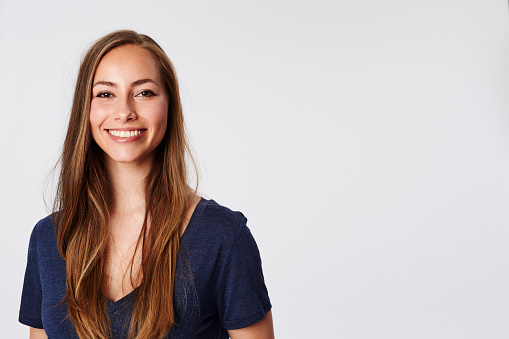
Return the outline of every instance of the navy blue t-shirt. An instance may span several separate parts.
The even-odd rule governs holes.
[[[178,254],[175,287],[175,300],[176,324],[166,338],[228,338],[227,330],[243,328],[260,321],[272,307],[264,281],[258,248],[246,224],[247,219],[239,212],[234,212],[217,204],[215,201],[202,198],[195,210],[181,239],[181,247]],[[49,338],[78,338],[73,325],[67,317],[67,304],[63,301],[66,290],[66,264],[57,249],[54,223],[48,215],[36,225],[31,235],[19,317],[20,322],[29,326],[44,329]],[[137,289],[116,302],[107,301],[113,338],[126,338],[137,290]]]

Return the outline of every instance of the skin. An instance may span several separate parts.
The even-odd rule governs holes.
[[[135,249],[145,213],[144,180],[152,166],[155,149],[163,138],[167,125],[168,97],[165,91],[157,63],[151,54],[140,46],[128,45],[115,48],[103,57],[94,76],[90,116],[91,135],[105,154],[105,166],[113,188],[113,204],[111,210],[110,231],[111,235],[110,246],[106,260],[106,270],[103,293],[109,300],[116,301],[128,294],[141,283],[141,252]],[[274,339],[272,316],[269,311],[263,320],[246,328],[228,331],[232,339]],[[119,143],[110,137],[108,129],[134,128],[145,131],[142,137],[131,143]],[[179,232],[183,233],[200,197],[195,195]],[[43,329],[30,328],[30,339],[48,338]],[[130,271],[131,257],[134,275],[125,274]]]
[[[29,338],[32,339],[46,339],[48,338],[44,330],[45,329],[41,329],[30,327],[30,334]]]

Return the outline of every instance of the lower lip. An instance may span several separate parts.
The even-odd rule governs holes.
[[[142,133],[135,136],[127,137],[118,137],[113,135],[108,131],[106,131],[106,132],[113,141],[120,143],[130,143],[134,142],[138,140],[144,136],[146,132],[146,130],[145,129]]]

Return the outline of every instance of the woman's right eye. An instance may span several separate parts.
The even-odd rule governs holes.
[[[112,97],[112,94],[107,92],[101,92],[97,94],[96,97],[101,98],[108,98]]]

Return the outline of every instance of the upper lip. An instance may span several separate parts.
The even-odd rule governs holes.
[[[120,128],[105,128],[105,130],[109,130],[126,131],[131,131],[142,130],[146,130],[146,128],[127,127],[124,127]]]

